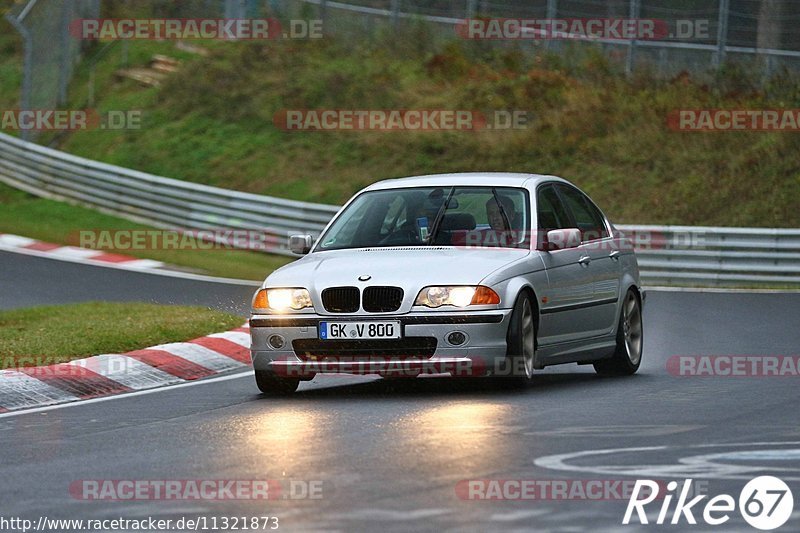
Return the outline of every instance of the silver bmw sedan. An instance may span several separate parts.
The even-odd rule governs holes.
[[[641,363],[643,343],[642,307],[645,294],[641,288],[638,266],[631,243],[619,233],[589,197],[565,179],[547,175],[500,173],[464,173],[421,176],[381,181],[362,190],[346,203],[315,241],[312,235],[292,235],[289,248],[304,257],[271,273],[254,296],[250,321],[252,359],[258,388],[266,394],[291,394],[301,382],[321,373],[375,374],[392,377],[440,374],[455,376],[506,376],[517,381],[530,380],[535,370],[561,363],[592,364],[598,373],[620,375],[635,374]]]

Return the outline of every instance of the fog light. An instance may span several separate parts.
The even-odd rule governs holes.
[[[448,343],[457,346],[463,344],[466,340],[466,336],[464,333],[456,331],[449,334],[447,338]]]
[[[281,349],[284,345],[285,342],[283,336],[277,335],[272,335],[268,338],[268,342],[270,346],[274,349]]]

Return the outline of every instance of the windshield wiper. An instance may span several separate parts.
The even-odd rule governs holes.
[[[429,234],[425,243],[432,246],[434,242],[446,210],[447,210],[449,203],[454,193],[455,187],[451,187],[450,191],[447,197],[439,209],[433,222],[431,226]]]
[[[508,231],[512,230],[510,221],[507,213],[503,205],[498,196],[496,189],[492,187],[492,193],[495,201],[499,209],[501,216]]]

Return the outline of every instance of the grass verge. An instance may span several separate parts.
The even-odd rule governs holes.
[[[52,243],[78,245],[78,232],[84,230],[150,230],[154,228],[63,202],[39,198],[0,183],[0,232],[20,235]],[[290,258],[256,252],[215,249],[208,250],[191,249],[191,243],[187,249],[176,250],[154,249],[108,250],[114,252],[141,258],[155,259],[200,273],[214,276],[261,281],[273,270],[291,261]]]
[[[164,343],[185,341],[212,333],[229,330],[242,325],[244,321],[241,317],[201,307],[173,306],[139,303],[88,302],[76,304],[27,308],[0,312],[0,368],[59,363],[103,353],[121,353]]]
[[[334,37],[306,42],[295,41],[214,43],[207,57],[185,57],[183,67],[157,88],[141,88],[131,81],[102,78],[103,68],[98,68],[97,108],[118,110],[135,109],[142,111],[142,129],[77,131],[59,140],[63,149],[79,155],[174,178],[245,191],[311,201],[340,204],[360,188],[380,179],[426,173],[492,170],[551,173],[570,179],[587,191],[616,223],[783,227],[800,227],[800,214],[795,205],[800,193],[800,136],[790,132],[751,132],[689,133],[669,130],[666,117],[678,109],[790,109],[800,107],[800,79],[789,72],[779,72],[773,80],[760,85],[759,74],[731,65],[714,74],[714,82],[695,81],[688,73],[666,81],[642,69],[631,79],[598,51],[591,50],[560,55],[457,41],[423,45],[428,28],[420,27],[418,36],[375,37],[369,46]],[[282,131],[272,118],[285,109],[427,109],[478,110],[491,117],[496,110],[527,112],[528,126],[522,129],[469,131]],[[156,44],[131,42],[131,63],[143,66]]]

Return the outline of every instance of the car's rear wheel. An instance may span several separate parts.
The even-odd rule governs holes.
[[[256,384],[261,392],[265,394],[274,396],[289,395],[296,391],[299,384],[299,379],[285,378],[278,376],[273,372],[255,370],[255,376]]]
[[[629,288],[623,301],[618,324],[615,353],[611,358],[595,362],[594,367],[599,374],[610,375],[630,375],[636,372],[640,366],[643,346],[643,328],[641,302],[635,291]]]
[[[507,349],[506,364],[509,375],[520,381],[529,381],[533,374],[535,362],[535,323],[533,307],[530,296],[524,292],[518,296],[512,313],[507,338]]]

